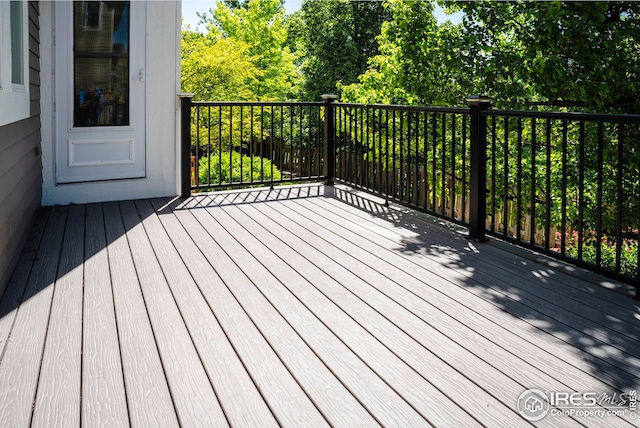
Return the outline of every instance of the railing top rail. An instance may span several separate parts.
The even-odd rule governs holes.
[[[383,104],[367,104],[349,103],[337,102],[333,104],[337,107],[354,107],[370,109],[398,110],[403,111],[431,112],[438,113],[463,114],[469,115],[469,109],[461,107],[458,108],[454,107],[444,107],[422,106],[391,105]]]
[[[570,112],[519,110],[488,109],[481,112],[486,116],[524,118],[536,118],[575,121],[595,121],[615,123],[640,123],[640,115]],[[423,112],[458,114],[468,115],[470,112],[469,108],[463,107],[410,106],[404,105],[380,104],[367,104],[334,102],[335,107],[350,107],[370,109]],[[325,105],[325,102],[303,102],[293,101],[281,102],[231,101],[193,101],[192,106],[228,106],[283,107],[300,106],[304,107]]]
[[[491,109],[487,110],[483,110],[482,114],[487,116],[533,118],[552,119],[574,121],[586,121],[620,123],[640,123],[640,115],[620,114],[587,113],[575,112],[552,112],[538,111],[516,110],[508,110]]]
[[[272,106],[277,107],[281,106],[285,107],[294,106],[321,106],[325,104],[322,102],[299,102],[295,101],[287,102],[265,102],[243,101],[196,101],[192,102],[192,106],[220,106],[224,107],[231,106],[252,106],[256,107],[264,106],[268,107]]]

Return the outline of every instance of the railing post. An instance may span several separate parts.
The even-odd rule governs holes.
[[[486,204],[486,129],[487,121],[483,111],[490,108],[490,98],[477,95],[471,95],[466,100],[470,109],[470,192],[469,197],[470,207],[469,218],[470,222],[469,229],[469,238],[480,241],[485,240]]]
[[[181,197],[185,198],[190,196],[191,192],[191,113],[192,99],[195,95],[192,93],[179,93],[181,113],[180,116],[181,117],[180,166],[180,181]]]
[[[321,96],[324,103],[325,109],[324,132],[324,167],[325,185],[333,185],[333,180],[335,177],[336,157],[335,144],[334,109],[335,109],[333,102],[337,99],[337,95],[331,94],[325,94]]]

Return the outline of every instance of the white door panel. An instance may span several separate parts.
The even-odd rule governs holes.
[[[146,102],[145,69],[146,2],[140,1],[122,2],[63,1],[55,3],[55,73],[56,183],[64,183],[145,177],[145,106]]]

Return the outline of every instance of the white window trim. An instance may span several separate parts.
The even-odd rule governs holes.
[[[11,40],[10,1],[0,1],[0,127],[30,117],[29,78],[29,44],[28,5],[27,1],[22,1],[23,41],[23,62],[24,84],[12,84]]]

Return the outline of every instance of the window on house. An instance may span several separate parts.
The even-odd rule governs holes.
[[[84,16],[84,22],[83,29],[100,30],[101,28],[102,2],[98,1],[89,1],[87,2],[83,2]]]
[[[12,0],[8,2],[0,0],[0,126],[21,120],[29,117],[30,113],[28,70],[28,6],[26,1],[20,1]]]
[[[24,76],[23,43],[23,9],[20,1],[10,1],[11,39],[11,51],[12,65],[11,82],[14,84],[24,84]]]

